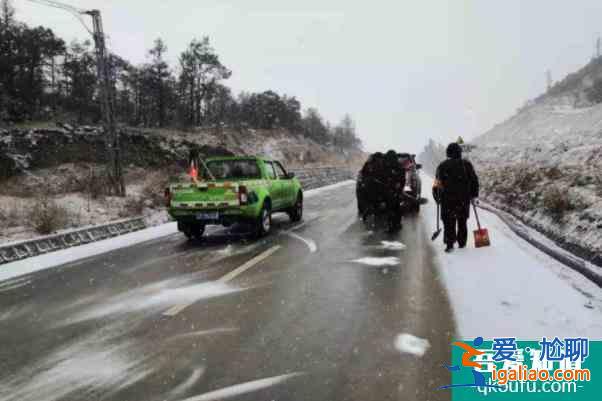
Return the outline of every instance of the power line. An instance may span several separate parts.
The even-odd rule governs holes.
[[[77,18],[82,25],[88,32],[91,35],[95,35],[92,31],[86,24],[81,15],[86,12],[85,10],[51,0],[27,0],[27,1],[38,4],[43,5],[54,8],[69,12],[71,14],[76,18]]]

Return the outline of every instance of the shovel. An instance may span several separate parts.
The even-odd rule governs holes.
[[[434,232],[431,239],[433,241],[439,236],[441,232],[440,223],[440,217],[439,219],[440,211],[440,205],[437,201],[436,218],[437,230]]]
[[[478,229],[473,231],[475,243],[475,248],[490,246],[490,240],[488,232],[486,228],[481,227],[477,212],[476,206],[474,202],[472,202]]]

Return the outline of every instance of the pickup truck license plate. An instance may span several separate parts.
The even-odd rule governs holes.
[[[217,212],[201,212],[196,215],[197,220],[218,220],[219,218],[219,213]]]

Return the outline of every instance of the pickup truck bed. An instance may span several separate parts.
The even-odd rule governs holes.
[[[178,223],[178,229],[190,238],[202,236],[207,225],[214,224],[227,226],[237,223],[245,223],[251,226],[253,232],[258,236],[267,234],[271,228],[271,214],[278,212],[287,212],[293,221],[302,219],[303,203],[303,190],[298,180],[284,169],[279,162],[257,157],[228,157],[208,159],[204,166],[211,171],[203,171],[199,180],[192,179],[187,183],[178,183],[170,185],[166,192],[169,213]]]

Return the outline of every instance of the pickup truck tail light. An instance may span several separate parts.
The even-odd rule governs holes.
[[[248,191],[247,192],[247,187],[243,185],[239,186],[238,196],[240,204],[243,205],[244,205],[248,204],[249,200]]]
[[[166,207],[170,207],[171,203],[172,195],[171,191],[169,187],[167,187],[164,192],[165,201]]]

